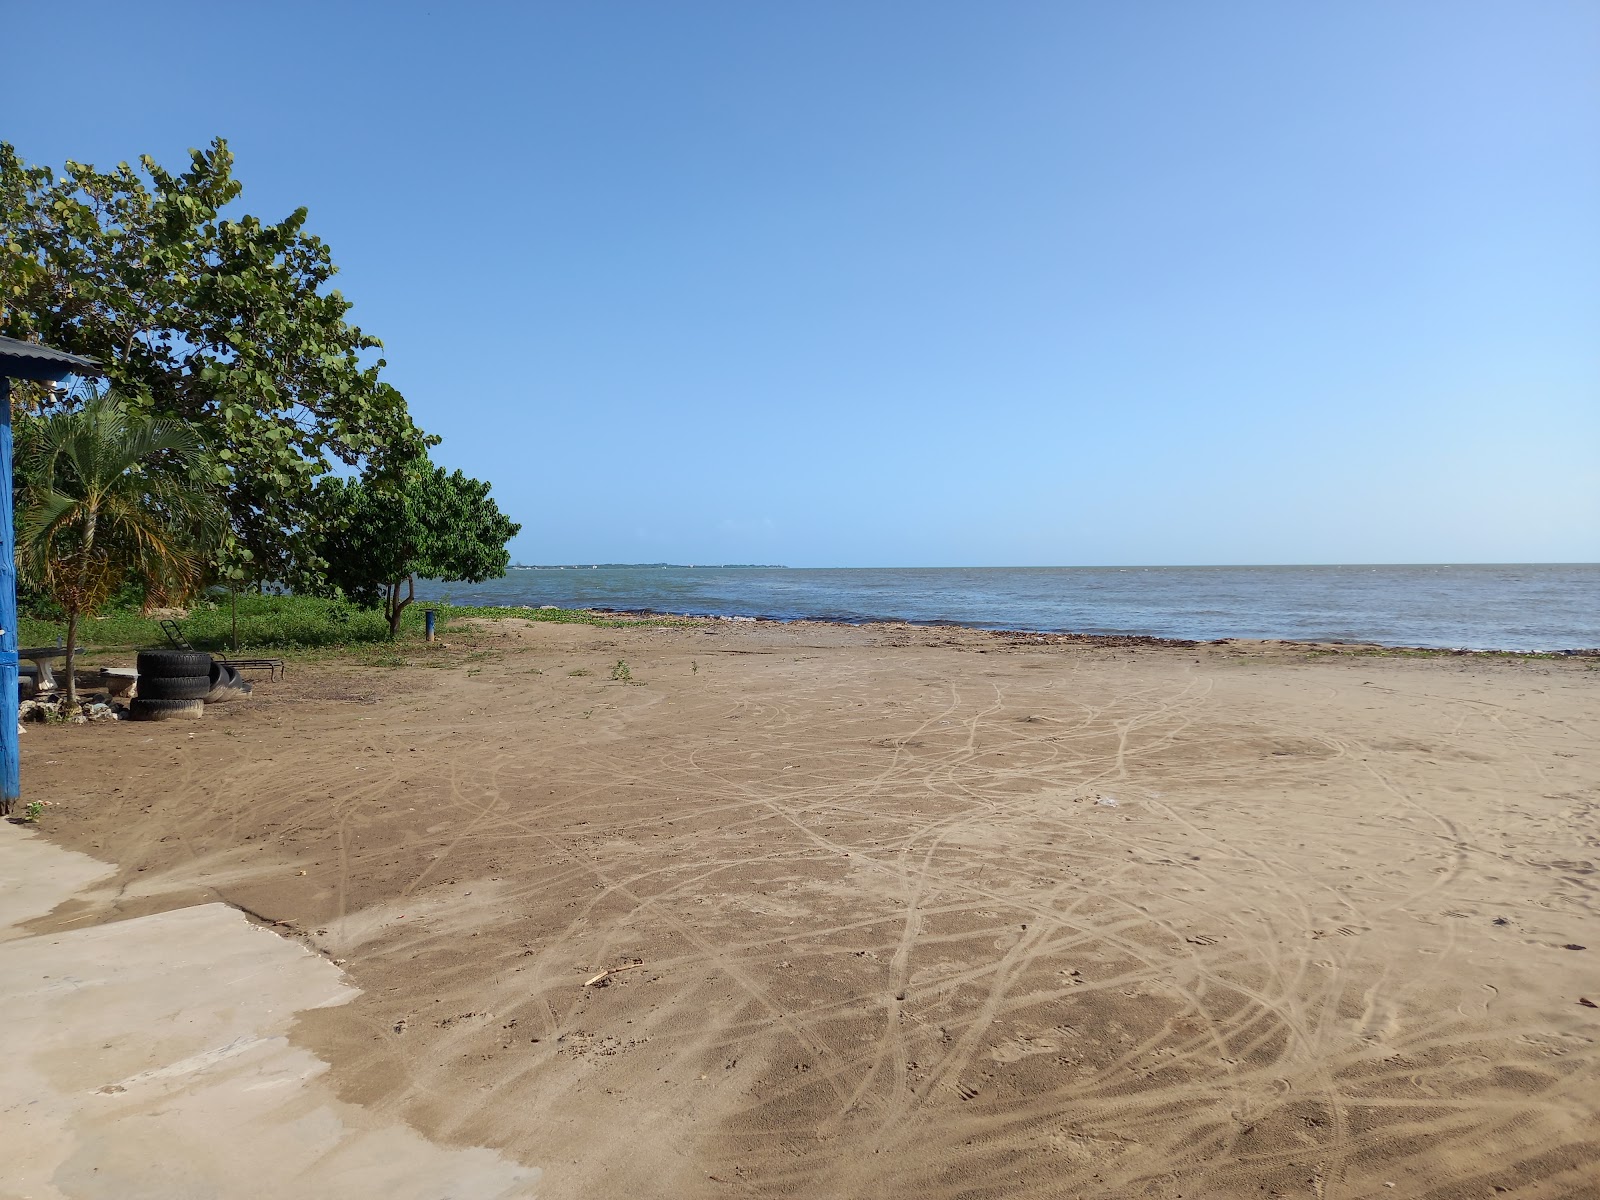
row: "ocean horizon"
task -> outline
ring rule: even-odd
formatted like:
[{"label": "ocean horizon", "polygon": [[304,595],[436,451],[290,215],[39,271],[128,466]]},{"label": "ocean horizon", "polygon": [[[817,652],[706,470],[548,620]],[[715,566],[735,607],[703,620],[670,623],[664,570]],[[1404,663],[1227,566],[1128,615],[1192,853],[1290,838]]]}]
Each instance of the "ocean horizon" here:
[{"label": "ocean horizon", "polygon": [[1223,638],[1280,639],[1477,650],[1554,651],[1600,648],[1600,564],[1359,564],[1339,565],[911,568],[830,568],[664,564],[516,565],[502,578],[479,584],[419,583],[419,599],[475,606],[553,606],[629,612],[847,622],[893,621],[1040,632],[1166,637],[1202,641]]}]

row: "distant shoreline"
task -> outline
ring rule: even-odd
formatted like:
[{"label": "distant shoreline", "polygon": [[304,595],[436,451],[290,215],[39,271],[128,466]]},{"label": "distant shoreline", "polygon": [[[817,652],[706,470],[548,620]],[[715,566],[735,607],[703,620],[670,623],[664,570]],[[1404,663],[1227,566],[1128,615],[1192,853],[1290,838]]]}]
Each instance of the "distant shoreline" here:
[{"label": "distant shoreline", "polygon": [[602,569],[580,565],[512,569],[504,579],[475,585],[428,584],[421,597],[488,607],[552,604],[562,608],[852,622],[897,621],[972,628],[1209,640],[1226,637],[1419,647],[1549,652],[1600,647],[1600,616],[1592,607],[1600,567],[1563,565],[1386,567],[829,570],[650,566]]},{"label": "distant shoreline", "polygon": [[[1431,646],[1374,641],[1277,637],[1228,637],[1196,639],[1127,631],[1091,633],[1059,629],[1022,628],[945,620],[924,620],[887,616],[786,616],[766,614],[727,614],[632,607],[587,606],[568,610],[599,617],[626,617],[788,625],[807,625],[961,630],[1003,637],[1029,638],[1036,641],[1123,647],[1136,646],[1179,649],[1208,645],[1278,645],[1288,648],[1342,652],[1400,653],[1433,656],[1499,656],[1561,658],[1600,658],[1600,647],[1525,649]],[[514,608],[532,612],[559,607],[526,605],[505,606],[458,603],[453,606],[460,609],[482,608],[498,614]]]},{"label": "distant shoreline", "polygon": [[1441,561],[1434,562],[1187,563],[978,565],[942,566],[808,566],[797,568],[784,564],[738,563],[672,563],[664,562],[630,563],[509,564],[508,570],[676,569],[723,570],[727,569],[798,570],[817,572],[1016,572],[1250,571],[1269,570],[1344,570],[1593,567],[1600,566],[1600,562],[1584,560],[1520,561]]}]

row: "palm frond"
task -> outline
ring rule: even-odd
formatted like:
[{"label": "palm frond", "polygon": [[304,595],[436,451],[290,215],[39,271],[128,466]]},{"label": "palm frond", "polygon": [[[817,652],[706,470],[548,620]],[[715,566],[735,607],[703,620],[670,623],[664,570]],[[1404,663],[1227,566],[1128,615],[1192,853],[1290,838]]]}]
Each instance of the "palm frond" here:
[{"label": "palm frond", "polygon": [[211,554],[226,534],[226,520],[211,486],[196,478],[194,471],[203,450],[199,437],[183,423],[130,409],[114,391],[91,396],[81,409],[53,413],[28,422],[19,460],[23,477],[18,566],[57,593],[95,604],[107,578],[139,577],[150,590],[176,595],[196,589],[202,582]]},{"label": "palm frond", "polygon": [[82,500],[53,490],[37,494],[25,510],[19,525],[17,552],[18,563],[27,567],[31,577],[37,577],[45,568],[51,556],[61,549],[62,535],[82,520]]}]

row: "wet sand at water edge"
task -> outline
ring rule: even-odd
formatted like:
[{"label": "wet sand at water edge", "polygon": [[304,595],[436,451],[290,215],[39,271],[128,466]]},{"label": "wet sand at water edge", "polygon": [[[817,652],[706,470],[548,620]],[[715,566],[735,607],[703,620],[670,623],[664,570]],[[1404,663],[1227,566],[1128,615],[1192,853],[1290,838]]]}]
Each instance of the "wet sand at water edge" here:
[{"label": "wet sand at water edge", "polygon": [[1595,661],[1322,654],[1283,644],[1120,646],[943,629],[712,621],[614,628],[501,621],[394,666],[309,665],[198,722],[30,728],[23,740],[26,793],[46,801],[45,834],[116,866],[113,876],[29,927],[61,931],[221,899],[340,962],[359,998],[299,1014],[290,1039],[331,1063],[324,1080],[339,1096],[448,1146],[486,1146],[544,1173],[539,1196],[738,1197],[1574,1197],[1600,1194],[1600,694]]}]

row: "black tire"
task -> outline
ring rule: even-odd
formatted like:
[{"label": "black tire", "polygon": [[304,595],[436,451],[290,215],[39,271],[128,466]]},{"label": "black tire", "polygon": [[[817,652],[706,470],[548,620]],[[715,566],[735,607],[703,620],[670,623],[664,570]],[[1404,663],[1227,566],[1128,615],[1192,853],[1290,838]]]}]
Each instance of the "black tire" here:
[{"label": "black tire", "polygon": [[138,653],[136,664],[138,674],[142,677],[157,678],[185,678],[193,676],[208,676],[212,665],[212,657],[204,652],[180,650],[147,650]]},{"label": "black tire", "polygon": [[210,676],[201,675],[185,677],[139,677],[137,690],[138,698],[146,700],[189,700],[205,698],[213,686]]},{"label": "black tire", "polygon": [[133,720],[161,720],[186,718],[191,719],[202,717],[204,708],[204,701],[199,699],[152,699],[136,698],[130,702],[130,714]]},{"label": "black tire", "polygon": [[213,669],[210,679],[211,687],[204,697],[207,703],[221,703],[247,696],[251,693],[251,685],[247,682],[242,681],[237,669],[228,664],[218,663]]}]

